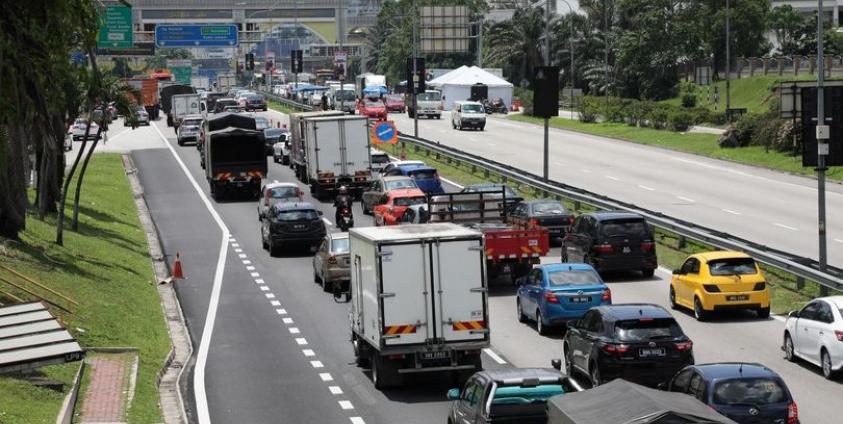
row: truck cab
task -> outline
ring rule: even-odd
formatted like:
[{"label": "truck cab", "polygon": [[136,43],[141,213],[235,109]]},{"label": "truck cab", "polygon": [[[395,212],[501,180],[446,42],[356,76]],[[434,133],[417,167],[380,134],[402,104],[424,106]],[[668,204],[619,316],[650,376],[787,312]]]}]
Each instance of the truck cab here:
[{"label": "truck cab", "polygon": [[[432,118],[441,119],[443,105],[441,92],[437,90],[427,90],[423,93],[416,94],[416,105],[418,109],[418,115]],[[413,96],[410,95],[405,96],[406,109],[409,117],[413,118],[416,112],[413,108]]]}]

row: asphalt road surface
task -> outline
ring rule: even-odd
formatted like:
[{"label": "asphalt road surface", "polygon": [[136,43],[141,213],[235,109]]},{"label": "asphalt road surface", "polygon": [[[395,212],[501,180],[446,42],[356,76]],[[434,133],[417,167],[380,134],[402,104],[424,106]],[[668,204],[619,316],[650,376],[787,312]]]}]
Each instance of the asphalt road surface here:
[{"label": "asphalt road surface", "polygon": [[[802,256],[818,259],[817,224],[817,180],[704,157],[574,132],[551,128],[549,169],[551,179],[738,236]],[[452,129],[450,112],[445,112],[440,120],[419,118],[419,136],[540,175],[542,171],[543,128],[537,125],[507,120],[500,115],[488,117],[485,132]],[[843,185],[831,182],[827,187],[828,259],[831,265],[843,266]],[[404,114],[390,114],[401,132],[413,135],[413,121]]]},{"label": "asphalt road surface", "polygon": [[[208,202],[232,237],[226,241],[202,197],[209,194],[194,146],[176,146],[173,132],[162,120],[154,123],[161,132],[144,128],[119,136],[129,145],[166,253],[171,256],[180,251],[187,279],[176,283],[196,351],[201,351],[203,336],[207,344],[204,368],[191,368],[182,384],[194,419],[206,407],[212,423],[427,423],[444,421],[449,405],[444,396],[453,383],[443,376],[420,376],[411,380],[409,387],[381,392],[373,388],[368,370],[356,367],[349,340],[348,305],[337,303],[313,281],[311,253],[303,251],[272,258],[261,247],[255,202]],[[758,320],[753,314],[734,313],[706,323],[698,323],[686,312],[673,313],[694,342],[696,362],[735,361],[761,362],[780,373],[795,396],[803,423],[835,423],[836,400],[843,399],[843,383],[824,381],[817,369],[786,362],[780,349],[783,322],[777,319]],[[515,314],[514,288],[498,281],[490,293],[490,325],[493,348],[483,354],[484,367],[548,366],[551,359],[560,357],[561,333],[547,337],[537,335],[534,326],[518,323]],[[609,276],[614,302],[650,302],[666,305],[668,275],[660,270],[654,278],[643,280],[636,276]],[[295,181],[289,168],[271,162],[268,180]],[[227,247],[217,300],[212,296],[222,241]],[[354,209],[356,226],[371,225],[371,218],[362,214],[358,203]],[[309,199],[331,220],[334,214],[330,204]],[[194,381],[204,376],[204,397],[193,392]],[[212,334],[203,333],[210,312],[214,317]],[[263,114],[274,121],[286,118],[272,111]],[[174,155],[178,156],[197,185],[190,181]],[[545,261],[556,261],[560,252],[556,247]],[[483,137],[489,134],[464,134],[470,137]],[[444,119],[429,124],[448,124]]]}]

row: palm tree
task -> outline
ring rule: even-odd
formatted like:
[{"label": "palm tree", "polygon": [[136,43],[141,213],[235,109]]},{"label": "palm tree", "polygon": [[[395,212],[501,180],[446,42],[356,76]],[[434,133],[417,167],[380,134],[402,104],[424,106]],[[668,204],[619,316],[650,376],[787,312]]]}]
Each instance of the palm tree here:
[{"label": "palm tree", "polygon": [[491,26],[488,31],[488,47],[486,51],[485,62],[490,66],[503,68],[513,81],[520,81],[524,79],[533,80],[532,70],[544,64],[544,56],[542,49],[545,32],[545,21],[543,9],[537,8],[518,8],[511,19]]}]

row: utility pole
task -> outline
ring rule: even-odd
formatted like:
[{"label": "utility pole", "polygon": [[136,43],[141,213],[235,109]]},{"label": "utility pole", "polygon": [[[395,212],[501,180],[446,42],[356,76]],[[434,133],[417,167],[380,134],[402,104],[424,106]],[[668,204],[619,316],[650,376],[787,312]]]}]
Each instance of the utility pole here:
[{"label": "utility pole", "polygon": [[[340,29],[339,38],[339,48],[340,52],[343,52],[343,41],[346,35],[345,22],[345,11],[343,7],[343,1],[339,0],[339,25]],[[340,76],[340,91],[339,89],[341,103],[340,107],[340,111],[344,113],[345,79],[348,67],[348,57],[346,54],[346,60],[343,64],[342,74]],[[335,104],[333,104],[334,108]]]},{"label": "utility pole", "polygon": [[[296,43],[296,50],[300,50],[300,45],[298,37],[298,19],[299,15],[298,4],[298,0],[295,0],[294,5],[294,32]],[[298,77],[298,65],[293,69],[294,73],[294,84],[295,90],[299,90]],[[302,62],[303,60],[303,53],[302,55]],[[303,64],[300,65],[303,67]]]},{"label": "utility pole", "polygon": [[[818,0],[817,39],[817,67],[818,71],[817,80],[817,123],[816,134],[818,150],[817,172],[818,186],[818,227],[819,261],[820,271],[826,271],[827,264],[826,215],[825,182],[826,156],[829,152],[829,145],[827,141],[830,132],[825,120],[824,101],[824,55],[823,42],[824,32],[823,25],[824,15],[823,0]],[[820,296],[827,296],[827,287],[821,286]]]},{"label": "utility pole", "polygon": [[726,105],[725,110],[727,115],[727,119],[731,121],[730,110],[730,73],[731,69],[730,64],[730,0],[726,0]]},{"label": "utility pole", "polygon": [[408,81],[408,86],[412,86],[412,95],[414,126],[414,136],[418,138],[418,119],[417,96],[417,89],[418,85],[414,79],[418,77],[417,72],[417,46],[416,42],[417,26],[417,1],[414,0],[412,14],[413,23],[412,42],[413,81]]},{"label": "utility pole", "polygon": [[[543,156],[543,177],[546,182],[549,178],[549,116],[544,116],[544,123]],[[551,52],[550,43],[550,16],[551,0],[546,0],[545,7],[545,48],[546,52],[545,59],[545,65],[550,67],[551,63],[550,56]]]},{"label": "utility pole", "polygon": [[609,80],[609,64],[608,60],[609,52],[609,15],[608,4],[609,0],[604,0],[604,63],[605,85],[606,83],[605,92],[605,99],[607,110],[609,105],[609,89],[610,85]]},{"label": "utility pole", "polygon": [[483,63],[482,47],[483,41],[483,22],[482,16],[478,22],[478,27],[477,50],[477,59],[478,67],[482,69]]}]

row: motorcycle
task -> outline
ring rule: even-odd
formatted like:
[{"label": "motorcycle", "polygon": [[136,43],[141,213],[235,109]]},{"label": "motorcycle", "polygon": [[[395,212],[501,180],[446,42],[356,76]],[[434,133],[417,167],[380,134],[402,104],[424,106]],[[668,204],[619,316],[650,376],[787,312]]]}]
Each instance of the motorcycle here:
[{"label": "motorcycle", "polygon": [[340,219],[337,224],[339,229],[343,232],[347,232],[350,227],[351,229],[354,225],[352,210],[347,207],[340,210]]},{"label": "motorcycle", "polygon": [[495,98],[490,100],[488,99],[484,101],[484,109],[487,114],[500,113],[506,114],[508,111],[506,106],[501,98]]}]

